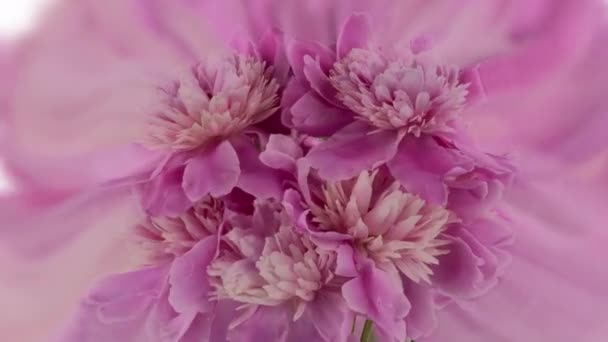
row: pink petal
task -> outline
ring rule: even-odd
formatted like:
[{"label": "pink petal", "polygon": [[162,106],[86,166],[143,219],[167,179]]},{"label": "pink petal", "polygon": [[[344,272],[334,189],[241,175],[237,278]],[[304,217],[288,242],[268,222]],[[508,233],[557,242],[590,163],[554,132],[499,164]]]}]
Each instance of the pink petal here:
[{"label": "pink petal", "polygon": [[293,127],[305,134],[309,134],[315,136],[327,136],[334,133],[348,124],[353,121],[353,114],[346,110],[332,106],[327,103],[310,92],[308,92],[297,101],[290,109],[291,115],[291,120]]},{"label": "pink petal", "polygon": [[241,167],[241,174],[238,180],[238,187],[244,191],[258,198],[271,198],[282,199],[282,194],[283,176],[279,170],[272,169],[264,164],[260,161],[260,151],[253,143],[245,139],[233,139],[234,148],[236,149]]},{"label": "pink petal", "polygon": [[[2,223],[0,230],[0,238],[4,243],[4,248],[12,251],[21,256],[29,259],[46,258],[78,240],[84,235],[92,234],[94,229],[98,229],[100,225],[112,223],[106,231],[107,236],[111,237],[117,232],[122,232],[124,225],[134,224],[142,218],[143,214],[136,199],[129,193],[128,189],[118,188],[99,188],[88,191],[83,191],[58,198],[50,198],[52,202],[39,204],[27,197],[23,200],[17,197],[5,199],[0,207],[0,216]],[[103,220],[98,217],[100,212],[104,212],[108,214]]]},{"label": "pink petal", "polygon": [[142,184],[139,188],[142,204],[148,214],[155,216],[163,215],[172,216],[176,216],[182,213],[193,204],[185,193],[183,187],[184,167],[179,167],[174,169],[170,169],[162,172],[148,183]]},{"label": "pink petal", "polygon": [[171,287],[169,294],[169,301],[175,310],[182,313],[193,312],[209,312],[211,309],[208,297],[208,293],[210,288],[206,271],[208,265],[215,255],[217,246],[217,236],[210,236],[201,241],[185,254],[175,259],[171,267],[169,280]]},{"label": "pink petal", "polygon": [[314,60],[309,56],[304,56],[304,64],[303,73],[311,88],[323,99],[330,104],[339,108],[344,108],[343,104],[336,98],[337,92],[336,88],[331,83],[328,76],[328,73],[322,69],[322,66],[318,60]]},{"label": "pink petal", "polygon": [[365,316],[388,335],[400,341],[406,340],[406,332],[404,319],[410,309],[410,304],[404,294],[400,285],[396,285],[394,280],[385,272],[375,267],[371,261],[362,266],[359,276],[349,281],[342,286],[342,296],[352,310]]},{"label": "pink petal", "polygon": [[161,153],[147,150],[136,144],[129,144],[68,156],[55,156],[51,157],[32,152],[23,151],[13,142],[7,142],[3,147],[3,155],[7,161],[6,165],[9,171],[23,188],[41,188],[47,191],[58,191],[68,189],[76,189],[105,183],[109,184],[126,178],[139,180],[144,178],[163,157]]},{"label": "pink petal", "polygon": [[287,84],[287,85],[283,92],[281,99],[281,121],[285,126],[290,128],[294,128],[293,117],[291,110],[291,108],[300,98],[306,94],[310,90],[304,85],[293,77]]},{"label": "pink petal", "polygon": [[167,279],[167,268],[164,266],[158,266],[144,269],[128,273],[110,276],[102,280],[88,295],[83,302],[89,305],[97,306],[97,316],[101,323],[108,324],[122,321],[135,319],[139,316],[145,314],[145,311],[152,305],[154,300],[159,297]]},{"label": "pink petal", "polygon": [[294,140],[294,139],[288,136],[279,134],[271,134],[264,151],[260,155],[260,159],[265,165],[275,169],[287,171],[293,173],[296,171],[296,161],[303,156],[303,152],[301,148]]},{"label": "pink petal", "polygon": [[216,146],[207,150],[201,151],[188,161],[184,170],[182,185],[185,193],[192,202],[197,201],[207,194],[217,197],[228,194],[236,185],[241,171],[239,167],[239,158],[235,150],[229,141],[223,141]]},{"label": "pink petal", "polygon": [[323,73],[327,73],[333,65],[335,61],[335,54],[327,48],[319,44],[314,42],[292,41],[287,47],[287,57],[294,73],[296,78],[303,83],[307,83],[304,71],[305,67],[305,57],[311,58],[314,60],[318,59],[319,63],[319,67]]},{"label": "pink petal", "polygon": [[371,35],[371,25],[369,16],[361,14],[354,14],[347,19],[338,37],[337,43],[338,59],[344,58],[352,49],[359,48],[366,48]]},{"label": "pink petal", "polygon": [[306,157],[312,167],[318,170],[320,177],[334,181],[353,177],[357,175],[363,170],[372,168],[388,161],[395,155],[399,141],[397,132],[388,130],[372,132],[366,124],[355,122],[343,128],[326,141],[312,148]]},{"label": "pink petal", "polygon": [[597,210],[598,203],[594,203],[591,194],[576,187],[564,186],[562,177],[559,182],[518,183],[509,198],[511,207],[508,213],[515,221],[516,239],[511,251],[514,259],[497,287],[468,307],[460,308],[454,305],[439,313],[440,326],[432,338],[423,341],[440,342],[452,339],[474,342],[524,340],[565,342],[574,341],[589,342],[604,341],[608,335],[605,323],[605,309],[608,304],[608,274],[603,263],[596,260],[603,260],[608,239],[603,223],[606,219],[606,212]]},{"label": "pink petal", "polygon": [[440,292],[450,297],[469,299],[479,294],[475,285],[482,281],[483,277],[480,268],[483,264],[483,260],[474,254],[469,245],[459,238],[450,238],[449,253],[443,256],[439,257],[439,264],[433,268],[433,274],[431,278],[431,283],[438,287]]},{"label": "pink petal", "polygon": [[558,5],[551,4],[551,9],[546,9],[545,18],[540,18],[536,24],[543,27],[520,28],[520,32],[515,32],[514,36],[524,43],[522,47],[507,55],[500,55],[483,62],[479,67],[479,76],[486,93],[492,93],[505,90],[512,90],[516,87],[526,86],[545,79],[550,73],[559,71],[560,67],[566,65],[572,60],[579,57],[581,52],[586,50],[587,45],[591,43],[594,26],[594,12],[596,8],[595,4],[591,1],[578,2],[569,0],[563,1]]},{"label": "pink petal", "polygon": [[283,34],[276,30],[268,30],[263,36],[258,45],[259,53],[261,58],[274,68],[274,76],[280,84],[284,85],[288,78],[290,69],[289,62],[285,53],[285,47]]},{"label": "pink petal", "polygon": [[271,307],[265,306],[260,306],[254,315],[246,321],[229,332],[229,341],[236,341],[248,342],[267,341],[288,342],[289,327],[292,321],[289,307],[283,306],[275,306]]},{"label": "pink petal", "polygon": [[396,156],[387,164],[393,176],[409,191],[417,194],[429,202],[440,204],[445,204],[447,200],[447,188],[444,183],[443,176],[454,167],[460,166],[455,156],[440,146],[430,137],[424,137],[416,138],[406,137],[399,146]]},{"label": "pink petal", "polygon": [[338,275],[348,277],[353,277],[357,275],[357,269],[355,263],[355,259],[354,252],[351,246],[347,244],[341,244],[337,250],[337,255],[336,268],[335,273]]},{"label": "pink petal", "polygon": [[[35,341],[48,340],[54,332],[72,316],[82,296],[89,289],[92,282],[110,273],[126,270],[130,265],[124,263],[131,257],[126,245],[124,228],[139,222],[140,215],[134,215],[133,210],[136,206],[119,201],[110,197],[112,205],[96,200],[89,202],[87,207],[73,206],[67,211],[59,206],[55,211],[46,209],[44,215],[37,211],[22,211],[20,215],[29,217],[28,225],[20,225],[16,222],[2,221],[3,234],[9,233],[16,234],[9,239],[3,236],[0,248],[0,302],[4,305],[0,315],[0,329],[3,337],[10,337],[17,341]],[[11,248],[27,254],[25,258],[18,254],[11,253]],[[13,242],[18,236],[24,241]],[[52,241],[48,246],[46,241]],[[75,341],[84,341],[76,338]]]},{"label": "pink petal", "polygon": [[353,313],[348,309],[343,299],[339,293],[326,293],[320,292],[313,302],[308,305],[307,310],[307,316],[302,318],[310,320],[318,332],[325,341],[329,341],[346,342],[351,334],[352,324],[354,317]]},{"label": "pink petal", "polygon": [[167,272],[167,267],[160,266],[112,276],[101,281],[82,302],[75,316],[57,340],[63,342],[97,341],[102,340],[137,340],[145,337],[145,322],[157,300],[161,297],[161,293],[166,282]]},{"label": "pink petal", "polygon": [[404,290],[411,305],[411,309],[406,318],[408,336],[410,339],[417,340],[422,337],[430,335],[430,333],[434,331],[438,324],[436,314],[436,305],[434,301],[434,293],[430,288],[404,279]]}]

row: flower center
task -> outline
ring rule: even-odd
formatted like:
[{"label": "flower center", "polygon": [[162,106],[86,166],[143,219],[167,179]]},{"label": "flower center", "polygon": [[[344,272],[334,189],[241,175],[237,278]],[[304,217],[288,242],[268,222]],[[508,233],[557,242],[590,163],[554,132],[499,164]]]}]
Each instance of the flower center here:
[{"label": "flower center", "polygon": [[338,92],[338,99],[361,119],[380,129],[398,129],[417,136],[423,133],[433,133],[451,130],[450,125],[464,104],[467,93],[467,84],[460,84],[458,68],[440,65],[411,56],[399,57],[388,57],[374,50],[354,49],[344,58],[335,64],[330,73],[330,80]]},{"label": "flower center", "polygon": [[306,305],[315,298],[316,292],[320,290],[332,280],[333,274],[330,270],[335,260],[334,254],[318,251],[308,238],[294,231],[293,227],[281,224],[268,236],[258,235],[249,229],[234,228],[222,237],[222,244],[219,255],[208,268],[207,272],[210,277],[210,282],[214,288],[214,297],[218,300],[227,298],[243,303],[247,306],[274,306],[289,302],[295,305],[294,319],[300,318]]},{"label": "flower center", "polygon": [[197,203],[191,208],[178,217],[149,217],[135,228],[135,242],[143,253],[143,259],[145,263],[156,264],[161,261],[174,258],[182,255],[188,251],[201,240],[213,234],[217,233],[224,217],[224,205],[222,201],[207,196]]},{"label": "flower center", "polygon": [[200,63],[192,68],[173,84],[163,90],[165,97],[163,106],[150,122],[148,135],[145,142],[148,146],[160,148],[170,148],[176,150],[191,150],[218,139],[222,139],[264,120],[277,110],[279,84],[272,76],[273,68],[250,56],[236,55],[205,63]]},{"label": "flower center", "polygon": [[428,282],[432,272],[430,265],[439,263],[437,257],[448,252],[444,247],[448,244],[441,235],[449,223],[454,221],[453,214],[444,208],[430,205],[417,196],[403,191],[400,184],[377,171],[370,172],[364,171],[359,176],[349,180],[325,185],[318,203],[311,206],[314,219],[321,230],[334,231],[352,236],[354,248],[360,253],[369,257],[381,265],[394,265],[406,276],[416,282],[423,280]]}]

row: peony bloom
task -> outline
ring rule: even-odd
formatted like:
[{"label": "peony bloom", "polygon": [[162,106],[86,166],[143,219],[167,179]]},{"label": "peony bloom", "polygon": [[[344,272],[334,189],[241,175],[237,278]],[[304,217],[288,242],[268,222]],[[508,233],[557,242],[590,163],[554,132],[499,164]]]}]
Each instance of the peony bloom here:
[{"label": "peony bloom", "polygon": [[271,35],[263,40],[261,48],[250,51],[250,55],[237,54],[203,62],[185,71],[185,75],[161,91],[162,104],[150,119],[147,131],[142,139],[144,145],[150,149],[163,151],[166,156],[164,161],[152,173],[149,180],[141,185],[141,191],[146,210],[153,214],[178,215],[192,204],[207,195],[218,196],[226,195],[237,185],[245,190],[267,196],[275,195],[272,190],[258,187],[252,179],[251,172],[261,172],[259,163],[251,165],[256,148],[248,135],[255,134],[255,126],[269,118],[278,108],[280,84],[275,77],[284,78],[285,71],[277,70],[271,65],[280,55],[277,37]]},{"label": "peony bloom", "polygon": [[29,342],[56,337],[61,341],[351,341],[371,335],[380,341],[509,341],[513,339],[598,342],[608,336],[602,316],[608,278],[600,263],[608,237],[604,231],[605,139],[606,107],[603,100],[606,12],[599,0],[426,1],[215,1],[64,1],[56,6],[33,36],[0,55],[1,155],[17,185],[11,198],[2,198],[0,238],[2,303],[0,330],[10,339]]},{"label": "peony bloom", "polygon": [[[206,198],[178,217],[147,217],[141,224],[131,227],[130,234],[142,256],[140,268],[131,272],[110,276],[98,283],[82,302],[77,316],[60,337],[59,341],[96,341],[117,339],[139,341],[252,340],[261,336],[276,340],[298,340],[302,339],[346,341],[352,325],[353,316],[339,296],[340,278],[335,276],[332,271],[336,261],[334,253],[317,249],[307,237],[293,230],[294,221],[279,202],[271,201],[242,203],[243,207],[254,206],[251,213],[232,211],[228,203],[245,199],[253,202],[253,198],[232,195],[224,198]],[[344,329],[335,330],[336,324]]]},{"label": "peony bloom", "polygon": [[[362,172],[356,177],[336,182],[324,180],[310,165],[296,139],[274,134],[259,158],[267,165],[291,172],[295,185],[284,193],[290,208],[297,215],[299,229],[310,235],[310,239],[320,248],[337,253],[336,274],[351,280],[342,285],[342,294],[351,309],[362,316],[372,317],[379,330],[376,334],[384,340],[402,340],[407,337],[417,339],[432,332],[435,311],[450,302],[464,303],[483,295],[495,286],[509,261],[508,247],[512,241],[512,234],[504,217],[497,209],[505,184],[490,174],[484,175],[482,171],[472,170],[450,181],[448,203],[444,206],[426,201],[392,176],[386,167]],[[416,178],[418,174],[412,172],[409,177]]]}]

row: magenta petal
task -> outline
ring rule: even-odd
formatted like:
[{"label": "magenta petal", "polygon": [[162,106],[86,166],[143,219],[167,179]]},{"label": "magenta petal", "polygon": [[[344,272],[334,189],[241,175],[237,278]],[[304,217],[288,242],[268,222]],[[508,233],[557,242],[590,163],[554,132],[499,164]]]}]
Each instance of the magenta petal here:
[{"label": "magenta petal", "polygon": [[282,94],[281,101],[281,123],[289,128],[294,128],[293,117],[291,110],[291,107],[303,96],[310,90],[307,87],[297,80],[293,78],[289,80]]},{"label": "magenta petal", "polygon": [[[131,272],[109,276],[99,282],[95,288],[90,291],[85,301],[87,304],[99,306],[99,318],[106,317],[102,312],[109,311],[119,311],[115,309],[109,310],[113,305],[123,300],[133,296],[139,298],[154,298],[159,297],[166,280],[167,270],[165,266],[157,266],[143,269]],[[114,320],[118,316],[110,316],[108,320]],[[134,308],[124,307],[127,312]],[[125,316],[132,316],[130,314]]]},{"label": "magenta petal", "polygon": [[332,105],[340,108],[344,108],[343,104],[336,98],[337,92],[336,88],[331,83],[327,73],[322,68],[322,66],[318,60],[314,60],[309,55],[304,58],[304,67],[303,72],[307,81],[309,82],[310,86],[319,96]]},{"label": "magenta petal", "polygon": [[206,271],[208,265],[211,261],[215,254],[217,246],[217,236],[210,236],[197,243],[193,248],[183,255],[175,259],[171,267],[169,281],[171,285],[169,296],[169,301],[175,310],[180,313],[195,312],[207,312],[211,310],[208,298],[208,294],[210,287]]},{"label": "magenta petal", "polygon": [[283,178],[282,173],[278,170],[273,169],[262,163],[260,159],[260,151],[252,142],[244,138],[239,139],[233,139],[232,143],[237,152],[240,161],[241,173],[237,185],[242,190],[258,198],[271,198],[282,199],[282,188]]},{"label": "magenta petal", "polygon": [[371,32],[370,16],[359,14],[354,14],[349,17],[345,23],[338,37],[337,44],[338,59],[344,58],[352,49],[359,48],[365,48],[370,38]]},{"label": "magenta petal", "polygon": [[269,341],[284,342],[288,342],[289,327],[292,321],[289,307],[281,306],[260,306],[254,315],[246,321],[229,332],[229,341],[250,342]]},{"label": "magenta petal", "polygon": [[478,66],[475,66],[463,69],[460,76],[460,78],[462,83],[468,83],[467,92],[468,90],[467,98],[467,102],[472,103],[485,99],[486,95],[483,83],[480,75]]},{"label": "magenta petal", "polygon": [[296,171],[296,161],[304,155],[302,149],[294,140],[294,139],[288,136],[279,134],[274,134],[270,136],[264,151],[260,155],[260,159],[265,165],[275,169],[287,171],[292,173]]},{"label": "magenta petal", "polygon": [[300,98],[290,109],[292,123],[294,127],[303,133],[315,136],[327,136],[332,134],[354,120],[351,112],[343,109],[328,105],[312,93],[310,92]]},{"label": "magenta petal", "polygon": [[184,171],[183,180],[183,187],[184,191],[190,200],[194,202],[199,200],[204,196],[208,194],[217,197],[228,194],[236,185],[240,174],[239,159],[235,150],[229,141],[223,141],[213,148],[202,151],[196,155],[188,162]]},{"label": "magenta petal", "polygon": [[447,188],[442,177],[454,167],[458,165],[455,155],[440,146],[430,137],[411,138],[407,137],[400,144],[397,154],[388,164],[391,174],[409,191],[419,195],[428,201],[437,204],[445,204],[447,200]]},{"label": "magenta petal", "polygon": [[353,277],[357,275],[357,269],[355,263],[354,252],[351,246],[347,244],[343,244],[338,247],[337,252],[336,271],[334,272],[338,275],[348,277]]},{"label": "magenta petal", "polygon": [[[127,273],[114,275],[106,278],[100,282],[95,287],[82,302],[74,317],[58,337],[56,341],[65,342],[98,341],[133,341],[145,338],[145,330],[146,320],[155,304],[161,296],[166,282],[168,270],[166,266],[158,266]],[[153,322],[158,325],[164,322]]]},{"label": "magenta petal", "polygon": [[439,291],[451,298],[469,299],[477,296],[479,292],[476,286],[483,280],[483,275],[480,269],[484,261],[473,253],[471,247],[460,238],[450,238],[449,254],[439,257],[439,265],[433,268],[434,273],[431,278],[432,283],[437,286]]},{"label": "magenta petal", "polygon": [[534,27],[519,30],[513,34],[515,40],[520,46],[507,54],[499,55],[482,62],[479,66],[479,75],[485,89],[489,96],[502,91],[519,89],[544,81],[565,66],[581,57],[581,51],[587,51],[597,24],[595,18],[596,4],[592,1],[564,1],[557,4],[548,5],[551,9],[548,14],[536,21]]},{"label": "magenta petal", "polygon": [[213,315],[204,315],[198,314],[191,322],[187,330],[179,340],[179,342],[190,342],[213,341],[210,338],[212,328],[213,320]]},{"label": "magenta petal", "polygon": [[407,295],[407,297],[411,304],[411,309],[406,318],[408,336],[410,339],[417,340],[422,337],[428,336],[436,327],[438,323],[436,316],[436,305],[434,299],[434,294],[431,288],[412,282],[408,280],[404,280],[404,291]]},{"label": "magenta petal", "polygon": [[[503,255],[507,255],[507,251],[500,248],[497,249],[491,246],[486,246],[477,240],[475,236],[465,229],[463,229],[459,234],[459,236],[470,248],[474,255],[483,261],[478,268],[482,275],[482,278],[476,283],[472,284],[476,293],[472,295],[476,297],[484,294],[498,283],[498,276],[502,275],[502,273],[509,260],[508,258],[503,258]],[[490,225],[490,229],[494,227],[494,225]]]},{"label": "magenta petal", "polygon": [[388,335],[400,341],[406,340],[406,332],[404,319],[410,309],[410,304],[403,292],[400,284],[395,284],[395,280],[391,278],[388,274],[374,266],[372,262],[366,262],[360,271],[361,272],[359,276],[349,281],[342,286],[342,294],[349,307],[356,312],[366,316]]},{"label": "magenta petal", "polygon": [[288,79],[290,68],[289,62],[285,53],[285,48],[283,40],[283,34],[277,30],[269,30],[263,35],[261,40],[258,44],[258,48],[261,59],[265,61],[274,68],[274,77],[280,84],[284,85]]},{"label": "magenta petal", "polygon": [[157,177],[153,178],[150,182],[143,184],[138,188],[141,198],[143,206],[148,214],[155,216],[163,215],[172,216],[176,216],[182,213],[191,206],[192,202],[185,194],[182,184],[184,169],[183,167],[173,169],[161,172]]},{"label": "magenta petal", "polygon": [[363,123],[355,122],[343,128],[326,141],[312,148],[306,157],[312,167],[318,170],[320,176],[328,180],[335,181],[354,177],[364,170],[373,168],[392,159],[396,152],[399,141],[399,137],[396,131],[385,130],[372,132],[369,126]]},{"label": "magenta petal", "polygon": [[168,287],[165,287],[162,295],[157,301],[149,314],[146,318],[145,332],[148,338],[153,338],[163,342],[181,342],[183,337],[188,331],[197,314],[196,312],[190,312],[182,314],[176,312],[169,302],[168,297]]},{"label": "magenta petal", "polygon": [[503,190],[505,186],[500,180],[493,179],[489,179],[485,181],[477,181],[476,184],[471,184],[471,188],[467,189],[457,188],[450,188],[450,192],[448,200],[448,208],[458,214],[461,219],[466,222],[473,221],[488,212],[494,209],[498,201],[502,199]]},{"label": "magenta petal", "polygon": [[324,341],[341,342],[348,341],[349,335],[351,335],[352,324],[354,317],[353,313],[349,310],[343,298],[337,293],[325,293],[321,292],[307,308],[307,317],[313,324],[318,332],[324,339]]},{"label": "magenta petal", "polygon": [[558,178],[558,182],[535,182],[533,186],[519,184],[514,187],[509,214],[517,223],[514,227],[517,235],[511,250],[513,259],[497,287],[471,304],[464,307],[453,305],[438,313],[439,326],[428,342],[460,341],[475,342],[500,341],[514,341],[523,337],[531,341],[569,342],[574,341],[589,342],[604,341],[608,335],[605,322],[605,309],[608,304],[608,274],[604,263],[597,261],[605,259],[608,236],[605,229],[606,212],[596,208],[602,204],[596,203],[589,192],[577,193],[581,190],[577,182],[575,186],[564,186],[563,178]]},{"label": "magenta petal", "polygon": [[303,83],[307,82],[304,74],[305,62],[304,63],[305,56],[313,57],[312,59],[318,60],[320,64],[320,68],[325,72],[329,72],[335,61],[335,56],[333,52],[327,48],[315,42],[293,41],[287,46],[287,57],[294,73],[296,78]]}]

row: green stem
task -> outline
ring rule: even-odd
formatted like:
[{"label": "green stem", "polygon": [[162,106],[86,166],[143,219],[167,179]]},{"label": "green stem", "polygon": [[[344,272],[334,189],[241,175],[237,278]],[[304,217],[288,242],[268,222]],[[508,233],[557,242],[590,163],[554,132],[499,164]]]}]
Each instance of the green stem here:
[{"label": "green stem", "polygon": [[373,322],[370,320],[366,320],[364,324],[363,330],[362,332],[360,341],[363,342],[372,342],[373,340]]}]

